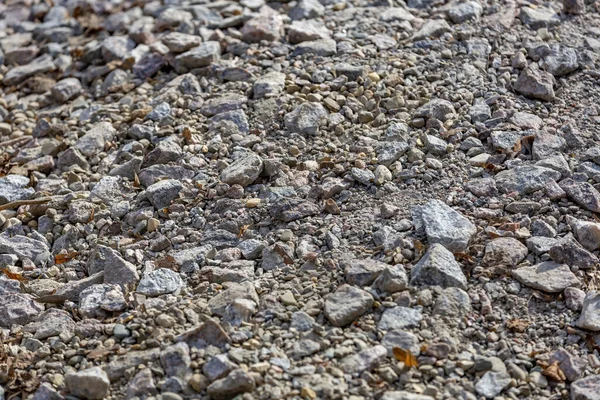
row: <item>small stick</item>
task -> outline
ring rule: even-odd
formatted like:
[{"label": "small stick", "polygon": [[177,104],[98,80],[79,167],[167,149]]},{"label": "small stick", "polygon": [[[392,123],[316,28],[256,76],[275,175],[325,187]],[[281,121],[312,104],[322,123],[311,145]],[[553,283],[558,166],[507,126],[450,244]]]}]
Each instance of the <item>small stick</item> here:
[{"label": "small stick", "polygon": [[18,143],[26,141],[28,142],[29,141],[33,138],[30,137],[18,137],[20,138],[11,139],[1,142],[0,143],[0,147],[5,147]]},{"label": "small stick", "polygon": [[52,200],[52,197],[46,197],[42,198],[27,200],[19,200],[2,205],[0,205],[0,211],[19,207],[23,205],[31,205],[40,204],[48,202]]}]

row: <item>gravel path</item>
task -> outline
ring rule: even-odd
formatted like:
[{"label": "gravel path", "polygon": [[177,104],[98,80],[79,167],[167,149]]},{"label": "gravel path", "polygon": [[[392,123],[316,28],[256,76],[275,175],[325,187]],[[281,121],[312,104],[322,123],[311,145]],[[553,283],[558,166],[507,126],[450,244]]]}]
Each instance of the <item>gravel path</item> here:
[{"label": "gravel path", "polygon": [[274,2],[267,0],[6,0],[0,3],[0,400],[150,399],[155,400],[210,399],[478,400],[539,399],[600,400],[600,192],[600,8],[597,2],[513,0],[302,0]]}]

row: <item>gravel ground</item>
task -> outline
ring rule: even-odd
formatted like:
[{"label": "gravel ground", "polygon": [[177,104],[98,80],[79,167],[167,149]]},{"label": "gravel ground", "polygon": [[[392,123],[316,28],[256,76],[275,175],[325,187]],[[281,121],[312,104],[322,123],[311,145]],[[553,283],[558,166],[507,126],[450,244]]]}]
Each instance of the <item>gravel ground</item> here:
[{"label": "gravel ground", "polygon": [[0,399],[81,399],[340,399],[355,400],[600,399],[600,295],[598,267],[600,246],[600,11],[597,2],[514,0],[304,0],[273,2],[266,0],[4,0],[0,7]]}]

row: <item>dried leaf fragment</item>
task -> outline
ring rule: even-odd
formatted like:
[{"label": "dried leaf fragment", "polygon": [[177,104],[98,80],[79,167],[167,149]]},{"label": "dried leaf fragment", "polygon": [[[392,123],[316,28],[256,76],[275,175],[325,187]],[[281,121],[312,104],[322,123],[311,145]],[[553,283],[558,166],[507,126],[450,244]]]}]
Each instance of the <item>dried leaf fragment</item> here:
[{"label": "dried leaf fragment", "polygon": [[58,265],[63,264],[71,260],[76,257],[79,253],[77,252],[70,252],[68,253],[61,253],[56,255],[55,258],[55,264]]},{"label": "dried leaf fragment", "polygon": [[563,372],[560,368],[557,360],[551,364],[546,367],[542,370],[543,375],[547,376],[553,380],[560,382],[562,382],[566,380],[565,374]]},{"label": "dried leaf fragment", "polygon": [[411,367],[418,367],[418,363],[416,357],[409,351],[398,347],[394,347],[393,350],[394,357],[399,361],[403,362],[406,366]]},{"label": "dried leaf fragment", "polygon": [[529,325],[529,321],[518,319],[511,319],[513,320],[508,320],[506,323],[506,327],[510,330],[515,331],[519,333],[521,333],[525,332],[525,331]]}]

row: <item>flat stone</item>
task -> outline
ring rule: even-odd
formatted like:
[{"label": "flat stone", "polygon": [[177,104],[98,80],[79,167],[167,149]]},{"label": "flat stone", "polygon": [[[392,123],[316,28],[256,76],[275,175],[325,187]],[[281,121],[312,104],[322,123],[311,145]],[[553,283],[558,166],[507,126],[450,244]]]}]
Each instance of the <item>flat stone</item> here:
[{"label": "flat stone", "polygon": [[526,6],[522,7],[519,15],[519,19],[526,25],[535,30],[546,27],[549,28],[556,25],[560,24],[560,18],[552,9],[545,7],[539,7],[533,8]]},{"label": "flat stone", "polygon": [[231,185],[238,184],[244,187],[250,185],[259,177],[264,165],[261,157],[249,151],[248,153],[244,154],[221,172],[221,178],[222,181]]},{"label": "flat stone", "polygon": [[395,329],[397,330],[392,330],[386,333],[382,339],[381,344],[387,348],[389,357],[394,357],[393,352],[393,348],[397,347],[406,350],[410,351],[413,355],[418,356],[420,355],[420,345],[418,337],[412,333],[402,330]]},{"label": "flat stone", "polygon": [[255,387],[254,379],[246,372],[242,369],[236,369],[230,373],[227,377],[217,380],[209,385],[207,389],[207,393],[212,399],[219,400],[229,400],[240,394],[253,391]]},{"label": "flat stone", "polygon": [[330,113],[319,103],[306,102],[301,104],[285,116],[285,125],[288,130],[293,133],[297,133],[309,135],[313,135],[317,132],[319,121],[325,118]]},{"label": "flat stone", "polygon": [[475,385],[475,389],[477,393],[484,396],[489,399],[493,398],[502,392],[511,382],[511,378],[509,374],[505,372],[501,372],[487,371]]},{"label": "flat stone", "polygon": [[549,250],[549,254],[553,261],[571,266],[576,266],[583,269],[593,268],[597,264],[600,262],[597,256],[585,249],[577,242],[573,236],[569,234],[556,242]]},{"label": "flat stone", "polygon": [[458,287],[465,290],[467,286],[467,280],[460,265],[455,259],[453,254],[443,246],[437,243],[430,246],[425,254],[411,270],[411,285],[420,285],[450,287]]},{"label": "flat stone", "polygon": [[528,251],[527,247],[518,240],[513,238],[496,238],[488,243],[485,248],[483,263],[491,267],[502,266],[514,267],[526,257],[527,257]]},{"label": "flat stone", "polygon": [[149,186],[146,191],[146,194],[150,202],[157,210],[161,210],[171,205],[171,204],[175,199],[179,198],[179,194],[183,188],[183,184],[179,181],[175,179],[166,179],[157,182]]},{"label": "flat stone", "polygon": [[373,297],[367,292],[349,285],[342,285],[333,293],[325,297],[324,309],[324,313],[326,317],[333,326],[344,326],[351,323],[372,308],[374,301]]},{"label": "flat stone", "polygon": [[177,337],[176,340],[178,342],[182,341],[187,343],[191,348],[204,349],[209,346],[215,346],[213,347],[223,348],[232,341],[229,336],[224,330],[219,323],[218,323],[210,319],[202,324],[185,332]]},{"label": "flat stone", "polygon": [[570,400],[600,400],[600,375],[590,375],[590,376],[580,379],[572,383],[570,387]]},{"label": "flat stone", "polygon": [[175,57],[175,61],[178,68],[192,69],[206,67],[220,59],[221,49],[219,42],[215,41],[207,41]]},{"label": "flat stone", "polygon": [[319,214],[321,210],[317,204],[309,201],[297,198],[287,198],[275,203],[269,208],[269,213],[274,218],[286,222],[290,222],[310,216]]},{"label": "flat stone", "polygon": [[553,262],[544,262],[531,266],[522,267],[513,271],[513,277],[526,286],[550,293],[557,293],[562,292],[567,287],[580,285],[578,278],[571,272],[570,268],[566,265]]},{"label": "flat stone", "polygon": [[296,44],[304,42],[330,38],[330,33],[328,29],[314,20],[306,20],[304,21],[293,21],[288,30],[288,41],[293,44]]},{"label": "flat stone", "polygon": [[417,394],[406,391],[386,391],[380,398],[380,400],[435,400],[435,398],[431,396],[421,394]]},{"label": "flat stone", "polygon": [[208,306],[212,313],[219,316],[224,316],[227,307],[233,300],[240,299],[244,299],[254,301],[258,306],[259,299],[253,284],[250,282],[243,282],[241,283],[230,283],[227,288],[211,298],[208,302]]},{"label": "flat stone", "polygon": [[43,305],[34,301],[31,297],[25,294],[10,293],[6,294],[0,295],[0,304],[4,305],[0,309],[0,326],[7,329],[12,327],[12,325],[24,325],[33,321],[44,309]]},{"label": "flat stone", "polygon": [[134,284],[138,282],[139,278],[136,268],[133,264],[123,259],[117,251],[111,248],[102,245],[98,245],[88,265],[88,272],[90,276],[102,271],[104,272],[104,282],[106,283],[123,285]]},{"label": "flat stone", "polygon": [[32,197],[35,192],[34,188],[28,187],[31,181],[27,177],[19,175],[8,175],[0,178],[0,205],[19,200],[26,200]]},{"label": "flat stone", "polygon": [[428,38],[436,38],[447,32],[451,32],[452,29],[447,22],[443,19],[432,19],[430,20],[426,20],[425,24],[412,36],[412,40],[416,41]]},{"label": "flat stone", "polygon": [[583,305],[579,319],[576,321],[576,325],[580,328],[585,329],[592,331],[600,331],[600,294],[595,291],[589,291],[584,298]]},{"label": "flat stone", "polygon": [[475,1],[465,1],[467,2],[456,4],[448,11],[448,15],[454,24],[459,24],[469,20],[478,18],[482,15],[483,11],[483,7],[479,3]]},{"label": "flat stone", "polygon": [[185,284],[179,274],[172,270],[164,268],[160,268],[145,274],[144,274],[137,287],[136,291],[150,297],[159,296],[165,294],[172,293],[184,287]]},{"label": "flat stone", "polygon": [[340,361],[340,368],[348,374],[358,374],[370,370],[374,368],[386,359],[387,355],[387,351],[385,347],[380,345],[377,345],[370,348],[365,349],[356,354],[349,355]]},{"label": "flat stone", "polygon": [[422,319],[422,315],[420,310],[407,307],[398,306],[392,308],[386,309],[382,315],[380,320],[377,325],[378,329],[387,331],[417,327]]},{"label": "flat stone", "polygon": [[500,171],[495,177],[497,188],[503,193],[517,192],[521,194],[528,194],[543,189],[548,181],[553,180],[558,181],[561,176],[560,172],[544,167],[527,165],[529,166],[522,166],[511,169]]},{"label": "flat stone", "polygon": [[600,212],[600,194],[590,183],[576,181],[572,179],[565,179],[559,182],[560,187],[565,191],[570,199],[582,207],[588,210],[596,213]]},{"label": "flat stone", "polygon": [[541,70],[533,64],[531,64],[522,71],[513,87],[515,91],[527,97],[548,101],[553,101],[556,99],[553,87],[554,83],[554,77],[549,73]]}]

